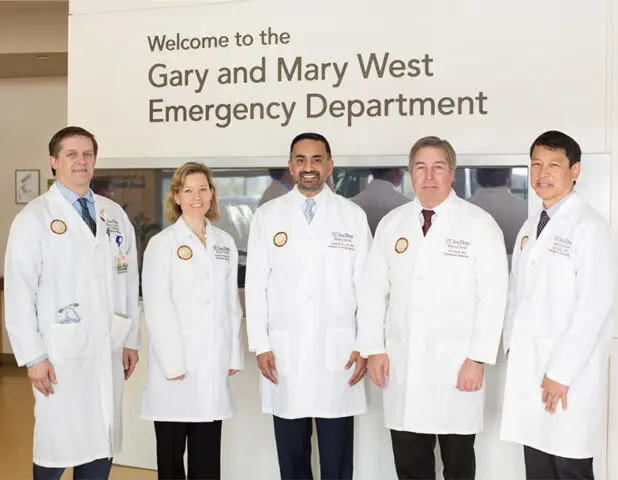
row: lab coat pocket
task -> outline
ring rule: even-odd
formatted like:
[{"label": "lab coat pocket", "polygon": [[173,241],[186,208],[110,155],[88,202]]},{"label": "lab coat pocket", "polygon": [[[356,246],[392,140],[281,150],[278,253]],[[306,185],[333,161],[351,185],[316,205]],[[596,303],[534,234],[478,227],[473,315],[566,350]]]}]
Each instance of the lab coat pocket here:
[{"label": "lab coat pocket", "polygon": [[287,330],[274,329],[269,330],[269,338],[272,352],[275,359],[275,364],[277,372],[283,374],[287,373],[290,369],[289,336]]},{"label": "lab coat pocket", "polygon": [[50,328],[48,350],[51,363],[60,363],[73,361],[91,357],[91,346],[89,332],[87,328],[83,322],[75,323],[52,323]]},{"label": "lab coat pocket", "polygon": [[355,328],[331,328],[327,330],[326,345],[326,365],[329,370],[336,371],[344,371],[347,363],[354,349],[355,335]]},{"label": "lab coat pocket", "polygon": [[[194,328],[190,330],[182,330],[182,335],[184,348],[185,366],[187,372],[191,372],[197,370],[199,364],[200,352],[200,336]],[[204,349],[203,355],[207,355],[206,349]]]},{"label": "lab coat pocket", "polygon": [[130,330],[132,322],[128,317],[118,314],[114,314],[112,320],[110,329],[111,347],[113,352],[123,347],[126,339]]}]

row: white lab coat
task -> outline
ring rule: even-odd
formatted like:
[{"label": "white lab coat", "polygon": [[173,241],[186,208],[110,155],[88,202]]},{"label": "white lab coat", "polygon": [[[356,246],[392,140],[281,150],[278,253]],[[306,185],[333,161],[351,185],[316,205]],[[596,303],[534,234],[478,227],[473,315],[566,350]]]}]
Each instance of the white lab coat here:
[{"label": "white lab coat", "polygon": [[325,187],[316,198],[317,205],[313,222],[307,225],[302,209],[305,198],[295,187],[291,192],[265,204],[257,210],[250,231],[245,292],[249,349],[258,353],[273,351],[279,384],[275,386],[261,375],[262,411],[287,419],[307,417],[333,418],[357,415],[367,411],[363,382],[351,387],[347,384],[355,369],[345,370],[345,366],[356,347],[356,313],[359,287],[371,237],[364,212],[356,205]]},{"label": "white lab coat", "polygon": [[[53,386],[55,392],[47,398],[35,389],[34,463],[46,467],[69,467],[112,456],[120,451],[122,436],[122,396],[124,385],[122,347],[137,349],[139,336],[138,277],[134,230],[126,214],[119,205],[104,197],[94,195],[97,226],[96,238],[73,207],[54,184],[48,192],[29,203],[15,218],[11,226],[5,258],[5,299],[6,325],[16,359],[20,366],[47,353],[55,369],[57,384]],[[118,272],[117,263],[120,253],[128,265],[126,272]]]},{"label": "white lab coat", "polygon": [[378,224],[385,215],[394,209],[402,205],[411,201],[411,199],[397,190],[392,183],[385,180],[375,179],[361,192],[349,200],[360,206],[366,213],[369,225],[372,235],[374,234]]},{"label": "white lab coat", "polygon": [[512,254],[516,238],[518,233],[528,216],[528,204],[526,200],[511,193],[510,189],[506,186],[494,187],[484,187],[478,186],[473,196],[469,198],[470,202],[480,207],[492,215],[502,230],[508,255]]},{"label": "white lab coat", "polygon": [[463,392],[456,389],[459,370],[466,358],[491,364],[495,362],[499,345],[506,304],[508,275],[506,254],[501,230],[488,213],[452,194],[436,209],[428,235],[423,237],[420,218],[422,208],[418,200],[400,207],[389,214],[379,224],[366,266],[359,310],[359,342],[363,356],[387,352],[390,360],[390,379],[383,391],[385,425],[390,429],[433,434],[473,434],[482,430],[485,387],[476,392]]},{"label": "white lab coat", "polygon": [[[238,255],[234,241],[230,235],[206,221],[206,247],[180,217],[177,222],[153,237],[148,244],[144,257],[142,281],[145,317],[149,335],[149,359],[147,380],[143,397],[142,418],[157,421],[207,422],[229,418],[234,414],[228,386],[228,369],[242,369],[243,355],[241,340],[241,327],[242,311],[238,295],[237,278]],[[180,381],[168,380],[185,373],[185,379]]]},{"label": "white lab coat", "polygon": [[[599,454],[606,425],[604,419],[607,396],[608,361],[613,328],[613,309],[615,286],[615,259],[608,226],[599,214],[575,194],[569,197],[547,224],[537,241],[536,234],[540,211],[528,219],[519,233],[513,258],[508,311],[504,334],[504,351],[509,353],[501,438],[535,448],[550,454],[571,458],[588,458]],[[546,413],[541,398],[541,382],[545,373],[551,379],[568,386],[568,409],[563,411],[560,404],[555,414]]]}]

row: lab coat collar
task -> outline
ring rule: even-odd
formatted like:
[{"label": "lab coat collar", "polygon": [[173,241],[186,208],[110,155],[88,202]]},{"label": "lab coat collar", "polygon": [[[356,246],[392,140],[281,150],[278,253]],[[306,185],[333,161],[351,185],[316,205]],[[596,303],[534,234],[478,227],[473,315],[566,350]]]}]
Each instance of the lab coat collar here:
[{"label": "lab coat collar", "polygon": [[[447,213],[450,209],[459,199],[455,191],[451,189],[448,197],[440,204],[432,209],[435,213],[436,218]],[[421,215],[421,212],[424,208],[420,202],[417,195],[413,201],[414,207],[414,211],[416,216]]]},{"label": "lab coat collar", "polygon": [[[311,197],[316,201],[316,213],[321,204],[328,204],[332,198],[334,194],[325,183],[322,189],[315,197]],[[293,205],[301,209],[305,201],[309,197],[305,197],[299,190],[296,184],[289,194],[288,194]]]},{"label": "lab coat collar", "polygon": [[581,203],[581,199],[574,192],[564,199],[564,202],[556,212],[551,216],[549,221],[543,231],[541,236],[537,239],[536,236],[537,228],[541,213],[545,209],[542,207],[536,212],[535,216],[530,218],[527,223],[527,233],[523,235],[528,237],[528,241],[532,250],[538,245],[542,245],[548,241],[548,239],[553,238],[552,233],[551,233],[555,225],[555,219],[561,218],[562,216],[567,215],[572,208]]},{"label": "lab coat collar", "polygon": [[[59,181],[57,179],[54,184],[56,187],[71,204],[73,204],[81,198],[81,196],[71,190],[66,186]],[[87,194],[82,198],[86,198],[86,200],[94,205],[95,201],[93,191],[89,188]]]},{"label": "lab coat collar", "polygon": [[568,202],[569,198],[575,194],[574,190],[570,192],[558,202],[554,205],[548,209],[544,209],[547,213],[550,219],[554,217],[563,206]]},{"label": "lab coat collar", "polygon": [[[553,212],[550,216],[550,224],[552,219],[558,218],[568,213],[570,209],[581,202],[581,201],[576,192],[573,191],[556,205],[559,208]],[[534,228],[536,228],[542,211],[545,210],[543,206],[536,212],[535,217]]]},{"label": "lab coat collar", "polygon": [[[177,220],[174,225],[177,230],[181,235],[185,237],[194,238],[199,241],[197,237],[186,223],[181,215]],[[204,219],[206,227],[206,243],[208,244],[211,237],[212,230],[212,226],[210,220],[205,217]]]},{"label": "lab coat collar", "polygon": [[81,216],[70,202],[63,194],[55,182],[50,188],[46,194],[50,196],[51,201],[57,204],[61,209],[65,218],[72,218],[72,221],[67,220],[67,223],[71,223],[71,228],[74,226],[96,244],[103,238],[107,230],[107,226],[99,200],[94,195],[95,219],[97,226],[97,231],[96,236],[93,236],[91,231],[84,221]]}]

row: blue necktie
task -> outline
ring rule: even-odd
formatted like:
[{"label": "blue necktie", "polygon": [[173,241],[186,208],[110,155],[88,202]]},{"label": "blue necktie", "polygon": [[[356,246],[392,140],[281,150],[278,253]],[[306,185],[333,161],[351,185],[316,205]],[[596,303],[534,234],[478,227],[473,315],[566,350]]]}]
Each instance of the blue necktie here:
[{"label": "blue necktie", "polygon": [[307,198],[309,199],[306,199],[303,205],[303,212],[306,220],[309,225],[312,221],[314,217],[314,209],[316,205],[316,201],[312,198]]},{"label": "blue necktie", "polygon": [[92,232],[95,237],[96,235],[96,223],[90,214],[87,203],[87,199],[82,197],[78,199],[80,205],[82,210],[81,214],[82,218],[85,222]]},{"label": "blue necktie", "polygon": [[538,225],[537,226],[537,238],[538,238],[545,227],[548,223],[550,219],[550,218],[546,211],[544,209],[541,213]]}]

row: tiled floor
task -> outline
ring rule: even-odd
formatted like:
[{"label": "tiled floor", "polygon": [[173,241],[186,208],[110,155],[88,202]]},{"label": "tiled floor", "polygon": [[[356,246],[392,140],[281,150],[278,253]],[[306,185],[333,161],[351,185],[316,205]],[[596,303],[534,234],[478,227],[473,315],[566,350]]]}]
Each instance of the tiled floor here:
[{"label": "tiled floor", "polygon": [[[24,480],[32,478],[32,440],[34,419],[33,414],[33,397],[30,385],[25,369],[7,366],[0,366],[0,480]],[[154,471],[112,466],[111,480],[154,480],[158,477]],[[72,480],[72,474],[68,471],[63,475],[62,480]]]}]

